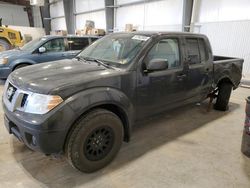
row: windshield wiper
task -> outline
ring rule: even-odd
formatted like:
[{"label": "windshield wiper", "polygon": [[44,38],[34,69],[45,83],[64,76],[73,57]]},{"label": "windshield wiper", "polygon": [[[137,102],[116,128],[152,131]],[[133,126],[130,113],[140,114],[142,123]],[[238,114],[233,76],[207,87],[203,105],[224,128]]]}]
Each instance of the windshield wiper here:
[{"label": "windshield wiper", "polygon": [[105,63],[100,60],[94,58],[90,58],[77,56],[79,59],[80,61],[82,59],[86,61],[90,61],[98,63],[99,67],[101,65],[107,68],[109,68],[114,69],[114,68],[110,66],[111,65]]},{"label": "windshield wiper", "polygon": [[79,56],[75,56],[77,57],[73,57],[79,61],[81,60],[85,60],[81,57]]}]

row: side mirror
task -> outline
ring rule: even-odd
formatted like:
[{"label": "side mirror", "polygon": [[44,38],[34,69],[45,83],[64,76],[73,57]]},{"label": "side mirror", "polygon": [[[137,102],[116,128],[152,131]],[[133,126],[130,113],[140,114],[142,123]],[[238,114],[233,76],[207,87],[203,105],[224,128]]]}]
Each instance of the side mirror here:
[{"label": "side mirror", "polygon": [[148,69],[143,72],[150,72],[164,70],[168,69],[168,60],[166,59],[153,59],[148,63],[147,68]]},{"label": "side mirror", "polygon": [[45,53],[46,52],[46,48],[44,47],[40,47],[38,50],[39,53]]}]

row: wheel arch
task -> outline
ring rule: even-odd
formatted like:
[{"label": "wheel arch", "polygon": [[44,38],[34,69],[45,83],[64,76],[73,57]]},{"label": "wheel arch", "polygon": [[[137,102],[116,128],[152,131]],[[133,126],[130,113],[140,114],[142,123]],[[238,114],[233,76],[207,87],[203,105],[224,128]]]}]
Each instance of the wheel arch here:
[{"label": "wheel arch", "polygon": [[[109,93],[111,97],[110,99],[104,98],[100,101],[96,101],[89,104],[85,103],[83,107],[84,101],[81,101],[81,103],[77,100],[76,99],[76,103],[73,103],[69,104],[75,113],[77,113],[76,118],[71,124],[68,129],[66,137],[64,143],[64,151],[69,137],[74,127],[78,121],[87,114],[92,111],[96,109],[105,109],[112,112],[118,116],[121,120],[123,125],[124,132],[124,136],[123,140],[128,143],[130,139],[132,125],[134,121],[134,113],[133,106],[132,106],[127,98],[125,100],[125,95],[121,96],[122,94],[120,91],[112,89],[108,90],[110,91],[114,91]],[[93,97],[94,96],[98,96],[98,91],[102,94],[107,91],[100,88],[92,89],[95,90],[91,92],[93,96],[91,96],[96,99],[98,97]],[[88,101],[89,100],[86,95],[87,91],[81,93],[85,93],[85,95],[81,95],[76,98],[82,97],[81,98]],[[116,100],[114,100],[115,96],[117,96]],[[119,97],[124,98],[120,100]],[[99,91],[97,90],[100,89]],[[120,95],[117,94],[119,93]],[[106,95],[101,95],[104,96]]]},{"label": "wheel arch", "polygon": [[124,141],[129,141],[130,135],[130,126],[129,119],[128,115],[122,107],[116,104],[112,103],[101,103],[92,106],[85,110],[77,119],[72,126],[72,128],[74,124],[85,115],[92,111],[96,109],[104,109],[112,112],[118,116],[121,120],[123,124],[124,132]]},{"label": "wheel arch", "polygon": [[28,65],[32,65],[36,63],[36,62],[33,61],[27,58],[22,58],[18,59],[14,59],[11,63],[10,61],[10,65],[11,71],[14,71],[15,68],[20,65],[24,64]]},{"label": "wheel arch", "polygon": [[63,150],[65,151],[69,138],[74,128],[78,121],[79,121],[86,115],[92,111],[96,110],[97,109],[104,109],[112,112],[118,116],[122,122],[123,126],[124,134],[124,138],[122,139],[126,142],[129,142],[130,138],[131,131],[130,124],[128,116],[124,110],[119,106],[115,104],[109,103],[104,103],[102,104],[97,104],[89,108],[84,112],[76,118],[76,119],[71,125],[66,136],[64,143]]},{"label": "wheel arch", "polygon": [[23,63],[19,63],[13,66],[12,71],[14,71],[15,70],[17,66],[24,65],[32,65],[32,63],[26,62],[21,62]]},{"label": "wheel arch", "polygon": [[217,82],[216,87],[218,87],[223,83],[229,83],[233,85],[233,88],[236,88],[237,87],[236,84],[232,81],[233,80],[228,77],[223,77]]}]

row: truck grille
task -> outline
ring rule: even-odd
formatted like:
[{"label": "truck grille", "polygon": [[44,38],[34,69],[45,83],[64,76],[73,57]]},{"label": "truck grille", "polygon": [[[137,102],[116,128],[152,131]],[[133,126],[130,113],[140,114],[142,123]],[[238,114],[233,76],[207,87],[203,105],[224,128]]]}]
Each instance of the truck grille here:
[{"label": "truck grille", "polygon": [[21,102],[21,107],[23,108],[25,106],[28,96],[28,94],[24,94]]},{"label": "truck grille", "polygon": [[24,108],[27,101],[28,100],[29,92],[24,91],[18,88],[7,80],[5,84],[4,92],[3,97],[3,101],[6,106],[9,109],[7,110],[13,111],[17,109],[21,109]]},{"label": "truck grille", "polygon": [[12,102],[13,98],[13,96],[14,96],[17,89],[11,84],[9,82],[8,87],[6,92],[6,96],[9,101]]}]

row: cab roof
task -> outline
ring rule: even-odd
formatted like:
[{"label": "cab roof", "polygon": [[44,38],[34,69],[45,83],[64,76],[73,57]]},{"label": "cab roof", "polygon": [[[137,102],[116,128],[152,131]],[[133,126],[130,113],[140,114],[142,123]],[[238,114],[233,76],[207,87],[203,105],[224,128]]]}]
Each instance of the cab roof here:
[{"label": "cab roof", "polygon": [[[204,37],[205,35],[197,33],[184,32],[180,32],[164,31],[137,31],[133,32],[130,32],[138,35],[143,35],[151,37],[151,36],[162,35],[180,35],[187,36],[200,37]],[[120,33],[127,33],[125,32],[117,32],[117,34]]]},{"label": "cab roof", "polygon": [[44,38],[48,39],[63,38],[72,38],[70,37],[75,38],[100,38],[100,36],[90,35],[82,35],[84,36],[72,35],[63,36],[57,35],[46,35],[41,38]]}]

